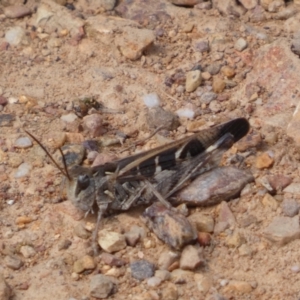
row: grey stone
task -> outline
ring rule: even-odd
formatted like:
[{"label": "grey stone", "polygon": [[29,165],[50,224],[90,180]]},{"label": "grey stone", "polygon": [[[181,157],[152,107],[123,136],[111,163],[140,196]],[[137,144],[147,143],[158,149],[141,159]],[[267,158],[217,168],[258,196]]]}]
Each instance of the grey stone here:
[{"label": "grey stone", "polygon": [[117,287],[114,281],[111,277],[100,274],[99,274],[97,275],[96,275],[91,278],[90,287],[90,294],[92,297],[99,298],[101,299],[106,298],[113,294],[117,292]]},{"label": "grey stone", "polygon": [[248,45],[247,41],[245,39],[241,38],[239,38],[234,45],[234,48],[238,51],[240,52],[246,49]]},{"label": "grey stone", "polygon": [[291,217],[293,217],[297,215],[299,211],[300,207],[299,203],[296,200],[292,199],[284,199],[281,205],[283,214],[286,216]]},{"label": "grey stone", "polygon": [[143,280],[151,277],[154,276],[155,270],[155,265],[146,260],[141,260],[133,262],[130,265],[131,273],[132,277],[139,280]]}]

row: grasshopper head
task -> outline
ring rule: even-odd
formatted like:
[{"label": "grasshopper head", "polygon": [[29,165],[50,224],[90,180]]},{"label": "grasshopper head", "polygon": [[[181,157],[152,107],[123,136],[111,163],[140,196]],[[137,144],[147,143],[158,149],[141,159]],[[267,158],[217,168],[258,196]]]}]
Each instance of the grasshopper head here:
[{"label": "grasshopper head", "polygon": [[95,180],[91,173],[90,168],[88,168],[76,165],[72,167],[69,171],[69,177],[66,182],[66,189],[68,198],[72,203],[76,207],[86,212],[91,212],[96,199]]}]

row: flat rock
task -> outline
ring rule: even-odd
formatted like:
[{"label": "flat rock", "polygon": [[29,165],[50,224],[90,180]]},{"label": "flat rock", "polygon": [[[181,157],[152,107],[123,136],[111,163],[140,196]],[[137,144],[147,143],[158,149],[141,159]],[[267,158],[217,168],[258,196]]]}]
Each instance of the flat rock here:
[{"label": "flat rock", "polygon": [[150,229],[163,241],[172,247],[176,249],[180,249],[185,245],[195,240],[197,236],[195,231],[185,216],[168,209],[160,203],[156,202],[146,209],[142,216],[143,220]]},{"label": "flat rock", "polygon": [[139,59],[142,55],[144,50],[152,45],[155,39],[155,36],[152,30],[147,29],[129,28],[125,29],[122,34],[115,39],[115,43],[118,48],[122,54],[122,55],[131,60],[135,60]]},{"label": "flat rock", "polygon": [[116,232],[109,231],[105,230],[103,230],[99,232],[99,234],[98,243],[103,250],[109,253],[111,253],[119,251],[125,248],[126,247],[126,243],[125,236]]},{"label": "flat rock", "polygon": [[280,245],[284,245],[296,239],[300,239],[300,233],[299,216],[296,216],[292,218],[288,217],[278,216],[273,219],[273,220],[269,225],[264,231],[264,235],[267,239]]},{"label": "flat rock", "polygon": [[164,270],[168,270],[171,265],[175,262],[179,260],[179,255],[177,252],[171,251],[165,251],[161,253],[158,260],[158,265],[160,269]]},{"label": "flat rock", "polygon": [[97,298],[104,299],[117,292],[117,286],[115,281],[112,277],[103,275],[101,274],[97,274],[91,278],[90,287],[90,295],[93,297]]},{"label": "flat rock", "polygon": [[183,270],[193,270],[200,266],[204,263],[204,259],[202,253],[202,249],[198,247],[192,245],[188,245],[183,249],[182,254],[180,260],[180,268]]},{"label": "flat rock", "polygon": [[193,225],[194,225],[197,230],[198,231],[202,232],[206,232],[210,233],[214,231],[214,220],[212,217],[212,216],[204,214],[200,212],[196,212],[188,217],[189,222]]},{"label": "flat rock", "polygon": [[221,168],[216,168],[203,174],[198,177],[187,187],[180,192],[179,195],[175,201],[178,203],[186,203],[187,205],[198,206],[203,206],[216,204],[222,201],[231,199],[238,196],[240,192],[245,186],[246,184],[251,182],[254,180],[252,175],[250,172],[233,167],[219,167]]}]

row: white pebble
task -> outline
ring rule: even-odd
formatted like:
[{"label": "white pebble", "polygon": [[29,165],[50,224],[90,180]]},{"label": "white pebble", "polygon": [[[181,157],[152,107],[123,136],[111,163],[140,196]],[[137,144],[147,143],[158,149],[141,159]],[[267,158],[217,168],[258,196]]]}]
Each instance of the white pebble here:
[{"label": "white pebble", "polygon": [[143,100],[146,106],[150,108],[157,107],[160,105],[160,100],[157,94],[155,93],[149,93],[151,94],[147,94],[143,96]]},{"label": "white pebble", "polygon": [[20,27],[17,26],[10,29],[5,33],[5,39],[10,45],[15,46],[16,46],[21,43],[22,40],[25,35],[25,30]]},{"label": "white pebble", "polygon": [[220,285],[223,287],[227,285],[229,281],[225,279],[224,279],[220,281]]},{"label": "white pebble", "polygon": [[18,103],[19,100],[15,97],[9,97],[8,99],[8,103],[11,104],[13,104]]},{"label": "white pebble", "polygon": [[148,286],[154,287],[160,285],[160,284],[162,281],[160,278],[156,277],[152,277],[148,279],[147,282]]},{"label": "white pebble", "polygon": [[177,109],[176,113],[180,118],[185,117],[183,118],[193,119],[195,115],[195,113],[192,109],[188,108],[182,108],[178,110]]},{"label": "white pebble", "polygon": [[28,148],[32,146],[32,141],[27,137],[21,137],[19,138],[15,141],[14,147],[15,146],[17,148]]},{"label": "white pebble", "polygon": [[31,166],[27,163],[26,162],[19,165],[19,166],[14,176],[14,178],[20,178],[25,176],[28,175],[31,169]]},{"label": "white pebble", "polygon": [[300,271],[300,267],[297,265],[295,265],[291,267],[291,271],[295,273],[299,273]]},{"label": "white pebble", "polygon": [[70,113],[66,115],[63,115],[61,116],[61,120],[65,121],[67,123],[71,123],[77,119],[78,118],[74,113]]},{"label": "white pebble", "polygon": [[10,199],[5,202],[9,205],[13,205],[15,202],[15,200],[11,199]]}]

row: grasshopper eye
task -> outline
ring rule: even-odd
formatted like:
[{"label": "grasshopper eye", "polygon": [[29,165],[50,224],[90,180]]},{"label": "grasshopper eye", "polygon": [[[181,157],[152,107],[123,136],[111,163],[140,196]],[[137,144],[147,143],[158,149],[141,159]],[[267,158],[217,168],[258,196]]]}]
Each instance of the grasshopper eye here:
[{"label": "grasshopper eye", "polygon": [[84,174],[86,175],[79,175],[77,181],[78,186],[80,190],[84,190],[88,187],[90,183],[90,179],[88,175]]}]

